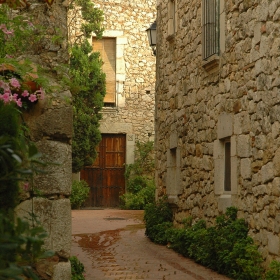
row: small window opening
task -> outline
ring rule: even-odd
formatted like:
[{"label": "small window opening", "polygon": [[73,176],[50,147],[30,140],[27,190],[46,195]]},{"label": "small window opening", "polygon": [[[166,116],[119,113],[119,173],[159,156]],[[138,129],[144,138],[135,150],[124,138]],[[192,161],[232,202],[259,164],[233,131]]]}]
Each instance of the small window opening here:
[{"label": "small window opening", "polygon": [[108,103],[104,102],[104,107],[108,107],[112,108],[116,107],[115,104],[116,103]]},{"label": "small window opening", "polygon": [[231,145],[230,140],[226,140],[225,143],[224,147],[225,149],[225,157],[224,155],[225,162],[225,166],[224,183],[224,190],[227,191],[231,191],[231,151]]}]

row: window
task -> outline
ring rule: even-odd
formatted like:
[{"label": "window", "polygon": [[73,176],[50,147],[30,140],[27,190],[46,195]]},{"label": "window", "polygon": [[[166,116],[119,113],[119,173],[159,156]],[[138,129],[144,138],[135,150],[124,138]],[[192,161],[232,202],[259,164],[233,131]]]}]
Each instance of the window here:
[{"label": "window", "polygon": [[224,191],[231,191],[231,144],[230,139],[226,139],[224,142],[224,161],[225,159],[224,166],[225,170],[224,171]]},{"label": "window", "polygon": [[202,22],[202,48],[203,48],[202,52],[202,56],[203,60],[207,60],[210,56],[217,54],[219,54],[219,47],[220,25],[219,21],[220,17],[219,12],[220,14],[219,0],[201,0],[203,1],[203,5],[202,7],[203,11]]},{"label": "window", "polygon": [[97,39],[93,37],[92,41],[93,49],[94,51],[99,52],[100,52],[102,61],[103,61],[103,65],[102,69],[103,71],[106,75],[106,94],[104,98],[104,106],[107,107],[114,107],[116,103],[116,38],[104,38],[97,40]]},{"label": "window", "polygon": [[177,0],[169,0],[168,3],[168,38],[170,38],[174,36],[176,29],[176,5],[175,1]]}]

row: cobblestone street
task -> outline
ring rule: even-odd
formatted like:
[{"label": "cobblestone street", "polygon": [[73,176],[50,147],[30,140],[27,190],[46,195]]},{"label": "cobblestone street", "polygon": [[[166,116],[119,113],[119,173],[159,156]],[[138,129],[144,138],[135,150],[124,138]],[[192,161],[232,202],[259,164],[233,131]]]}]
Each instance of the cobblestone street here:
[{"label": "cobblestone street", "polygon": [[72,210],[72,255],[78,256],[78,259],[85,265],[86,275],[86,280],[109,280],[132,279],[139,279],[152,280],[156,279],[167,280],[201,280],[205,279],[210,280],[226,280],[227,278],[195,263],[189,259],[183,257],[167,247],[154,244],[144,234],[145,230],[143,222],[143,211],[133,210],[102,209],[98,210]]}]

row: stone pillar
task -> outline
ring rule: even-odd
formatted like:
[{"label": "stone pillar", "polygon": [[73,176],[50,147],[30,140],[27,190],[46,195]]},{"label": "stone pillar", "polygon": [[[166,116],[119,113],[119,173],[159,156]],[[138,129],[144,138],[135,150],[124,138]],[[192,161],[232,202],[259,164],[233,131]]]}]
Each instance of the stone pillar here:
[{"label": "stone pillar", "polygon": [[[44,32],[44,38],[36,45],[36,49],[30,49],[26,55],[30,60],[47,70],[46,76],[49,82],[49,89],[46,89],[46,98],[40,101],[30,110],[23,113],[23,118],[30,130],[30,137],[42,154],[42,160],[48,164],[45,169],[46,173],[35,175],[33,182],[33,191],[29,190],[24,201],[19,204],[16,209],[16,213],[21,217],[25,217],[32,211],[38,218],[49,235],[45,240],[44,249],[55,251],[55,255],[50,259],[39,261],[36,268],[42,279],[65,280],[71,280],[71,268],[69,260],[71,249],[71,210],[69,197],[71,192],[72,174],[71,149],[72,127],[72,118],[71,93],[65,89],[61,82],[61,78],[55,70],[57,65],[68,64],[67,35],[67,11],[61,0],[55,0],[51,7],[44,2],[30,1],[31,5],[23,13],[27,13],[34,23],[40,24],[47,28]],[[52,41],[53,35],[61,35],[60,39],[56,41]]]}]

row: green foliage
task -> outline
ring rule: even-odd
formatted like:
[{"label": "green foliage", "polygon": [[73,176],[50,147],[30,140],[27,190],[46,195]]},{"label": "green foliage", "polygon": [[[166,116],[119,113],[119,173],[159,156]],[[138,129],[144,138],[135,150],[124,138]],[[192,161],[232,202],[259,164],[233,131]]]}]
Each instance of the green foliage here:
[{"label": "green foliage", "polygon": [[1,209],[9,209],[15,207],[18,198],[19,192],[19,186],[18,181],[14,180],[18,176],[17,171],[21,164],[22,160],[19,156],[14,150],[19,150],[19,146],[18,139],[20,136],[20,132],[19,113],[15,107],[15,106],[9,104],[5,105],[0,99],[0,201]]},{"label": "green foliage", "polygon": [[23,181],[32,185],[32,176],[43,172],[42,168],[46,164],[39,160],[41,155],[38,151],[35,145],[26,138],[23,132],[26,130],[24,126],[20,124],[20,120],[21,112],[16,109],[15,104],[4,104],[2,100],[0,100],[0,201],[1,209],[7,210],[15,207],[18,201],[18,197],[20,192],[19,185],[19,181]]},{"label": "green foliage", "polygon": [[105,92],[105,75],[101,70],[102,63],[97,53],[91,53],[91,47],[87,41],[80,46],[73,46],[70,62],[70,66],[72,78],[71,85],[71,89],[73,96],[73,121],[74,131],[72,147],[72,166],[73,172],[79,172],[84,166],[91,165],[96,157],[97,154],[95,149],[101,139],[101,135],[99,129],[99,121],[101,118],[100,110],[102,109]]},{"label": "green foliage", "polygon": [[80,181],[73,181],[72,185],[72,189],[70,198],[71,208],[74,209],[79,209],[88,197],[90,189],[86,181],[82,180]]},{"label": "green foliage", "polygon": [[140,185],[144,182],[142,181],[141,183],[141,177],[146,176],[150,179],[150,178],[154,178],[154,173],[155,167],[153,153],[154,144],[153,141],[150,141],[142,143],[138,141],[136,143],[135,158],[135,162],[126,166],[125,176],[128,181],[128,186],[127,186],[132,192],[135,187],[135,183]]},{"label": "green foliage", "polygon": [[126,187],[127,193],[120,197],[122,206],[121,207],[125,209],[144,209],[144,206],[149,203],[153,203],[155,198],[154,168],[153,147],[153,141],[149,141],[145,143],[136,142],[135,162],[126,166],[125,176],[126,178]]},{"label": "green foliage", "polygon": [[280,263],[279,261],[273,260],[270,264],[268,271],[266,272],[265,279],[268,280],[279,280],[280,278]]},{"label": "green foliage", "polygon": [[166,231],[171,228],[172,224],[172,220],[173,214],[167,202],[166,198],[162,198],[158,202],[150,203],[145,206],[144,220],[146,225],[146,229],[145,233],[150,239],[156,243],[163,244],[167,244],[168,241],[167,238],[169,236]]},{"label": "green foliage", "polygon": [[31,22],[31,19],[18,14],[13,13],[11,8],[6,5],[0,5],[0,25],[4,24],[6,28],[5,29],[6,33],[0,31],[0,58],[6,57],[6,55],[11,56],[18,56],[29,50],[31,46],[35,46],[41,40],[42,36],[40,36],[42,27],[33,25]]},{"label": "green foliage", "polygon": [[95,150],[101,139],[101,135],[99,129],[99,122],[101,118],[100,112],[103,106],[103,101],[106,91],[106,86],[105,75],[102,70],[102,62],[99,53],[92,52],[92,48],[87,39],[93,32],[100,38],[103,31],[101,24],[103,20],[103,16],[102,11],[94,7],[94,4],[88,0],[75,0],[70,4],[70,9],[74,9],[75,6],[81,9],[82,15],[84,22],[81,26],[81,36],[75,38],[75,43],[71,46],[70,57],[70,67],[69,71],[70,77],[68,81],[73,98],[73,123],[74,131],[72,147],[72,169],[74,173],[78,172],[84,167],[93,163],[97,155]]},{"label": "green foliage", "polygon": [[81,36],[77,37],[75,41],[75,43],[81,43],[81,40],[82,42],[84,38],[90,38],[91,34],[94,32],[99,39],[101,37],[104,30],[101,23],[103,22],[103,11],[95,7],[93,3],[89,0],[74,0],[72,1],[71,1],[69,9],[73,10],[78,7],[80,8],[83,20],[84,20],[80,28]]},{"label": "green foliage", "polygon": [[146,186],[138,191],[138,192],[133,193],[129,193],[129,192],[125,194],[120,197],[121,201],[122,208],[125,209],[129,209],[140,210],[144,208],[148,203],[153,203],[155,194],[155,187],[153,183],[148,181],[147,183],[146,181]]},{"label": "green foliage", "polygon": [[[262,259],[260,254],[252,239],[248,235],[248,227],[243,219],[237,219],[237,209],[233,207],[228,208],[225,215],[217,217],[215,226],[207,228],[205,220],[200,220],[191,226],[192,219],[190,218],[184,221],[184,228],[176,228],[172,227],[171,218],[172,218],[171,211],[166,201],[162,201],[156,204],[149,204],[145,209],[144,219],[146,222],[146,235],[153,241],[157,243],[164,244],[170,243],[170,247],[184,256],[191,258],[201,264],[237,280],[253,280],[262,279],[263,273],[263,269],[261,265]],[[277,273],[276,265],[272,273]]]},{"label": "green foliage", "polygon": [[54,252],[44,252],[43,248],[44,240],[47,235],[45,231],[36,220],[34,216],[31,217],[33,222],[37,224],[31,227],[27,221],[17,218],[16,223],[14,222],[13,215],[7,215],[6,211],[5,213],[0,213],[0,279],[12,279],[21,280],[23,275],[31,279],[39,279],[33,270],[36,260],[40,258],[44,258],[52,256]]},{"label": "green foliage", "polygon": [[71,263],[71,280],[85,280],[85,278],[83,274],[85,272],[84,267],[84,265],[80,262],[76,256],[71,256],[69,259]]}]

